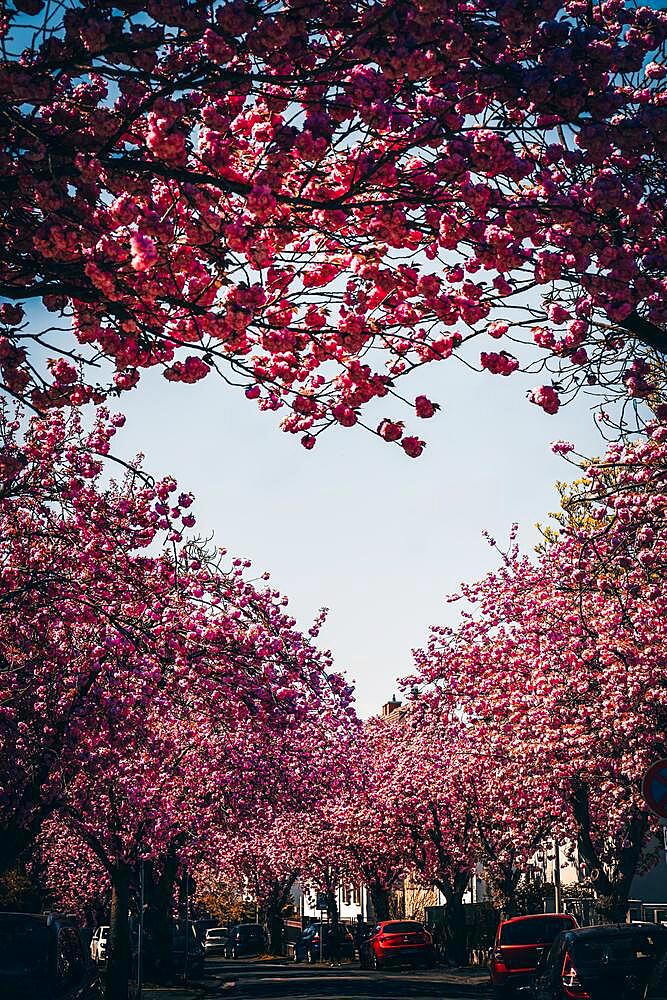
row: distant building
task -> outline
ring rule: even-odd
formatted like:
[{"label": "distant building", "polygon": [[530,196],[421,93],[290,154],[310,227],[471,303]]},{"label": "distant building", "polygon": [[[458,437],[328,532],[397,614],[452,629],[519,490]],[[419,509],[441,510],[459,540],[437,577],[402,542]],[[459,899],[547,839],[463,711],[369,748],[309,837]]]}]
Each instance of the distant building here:
[{"label": "distant building", "polygon": [[[345,883],[337,888],[336,897],[339,919],[348,923],[354,923],[359,919],[366,921],[373,919],[372,906],[366,887],[362,885]],[[308,918],[308,920],[319,920],[323,914],[323,910],[319,908],[319,904],[324,902],[316,892],[304,888],[298,881],[292,891],[292,898],[295,909],[300,918]],[[324,919],[328,918],[324,907]]]},{"label": "distant building", "polygon": [[382,706],[381,715],[384,718],[388,718],[395,715],[401,715],[400,710],[402,706],[402,701],[398,699],[392,694],[392,698]]}]

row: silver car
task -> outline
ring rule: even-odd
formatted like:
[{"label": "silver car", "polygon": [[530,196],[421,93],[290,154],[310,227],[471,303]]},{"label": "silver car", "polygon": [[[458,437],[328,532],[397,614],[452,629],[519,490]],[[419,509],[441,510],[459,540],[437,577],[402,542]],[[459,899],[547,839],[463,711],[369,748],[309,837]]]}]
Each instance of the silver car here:
[{"label": "silver car", "polygon": [[93,934],[90,944],[90,954],[93,961],[99,964],[104,963],[107,957],[107,948],[109,931],[109,927],[105,925],[96,928]]},{"label": "silver car", "polygon": [[218,927],[208,929],[205,934],[204,943],[204,947],[205,955],[224,954],[228,943],[229,933],[227,928]]}]

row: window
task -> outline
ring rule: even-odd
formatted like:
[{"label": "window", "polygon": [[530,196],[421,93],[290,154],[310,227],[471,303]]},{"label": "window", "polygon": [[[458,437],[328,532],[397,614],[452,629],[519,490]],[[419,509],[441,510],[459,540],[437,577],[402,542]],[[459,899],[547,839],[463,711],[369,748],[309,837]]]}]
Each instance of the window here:
[{"label": "window", "polygon": [[400,922],[396,921],[385,925],[384,930],[384,934],[400,934],[417,933],[423,931],[423,926],[416,922],[410,922],[406,921]]},{"label": "window", "polygon": [[551,944],[555,937],[562,931],[573,927],[572,919],[567,919],[555,917],[543,917],[545,918],[525,919],[507,923],[501,927],[500,938],[500,945],[528,945]]},{"label": "window", "polygon": [[630,967],[652,963],[665,946],[664,934],[657,934],[651,931],[634,933],[617,933],[606,935],[579,937],[574,941],[573,954],[575,964],[591,962],[613,966]]}]

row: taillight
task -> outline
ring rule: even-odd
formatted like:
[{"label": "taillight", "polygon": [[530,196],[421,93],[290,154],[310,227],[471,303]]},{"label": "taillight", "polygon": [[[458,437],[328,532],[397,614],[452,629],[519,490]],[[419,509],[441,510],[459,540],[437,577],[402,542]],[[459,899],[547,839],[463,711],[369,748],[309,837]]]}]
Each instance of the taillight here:
[{"label": "taillight", "polygon": [[563,963],[562,974],[562,983],[567,997],[571,1000],[590,1000],[590,995],[584,990],[570,956],[569,952],[566,952]]}]

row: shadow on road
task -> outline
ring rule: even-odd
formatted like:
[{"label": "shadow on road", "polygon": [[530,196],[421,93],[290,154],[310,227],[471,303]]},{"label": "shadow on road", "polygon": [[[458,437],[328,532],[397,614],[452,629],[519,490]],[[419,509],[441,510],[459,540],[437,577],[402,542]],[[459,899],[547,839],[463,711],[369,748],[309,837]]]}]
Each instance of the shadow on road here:
[{"label": "shadow on road", "polygon": [[401,971],[377,973],[346,966],[338,969],[320,968],[282,963],[239,962],[217,963],[208,969],[230,986],[230,979],[236,984],[227,994],[240,1000],[306,1000],[411,1000],[419,1000],[436,997],[446,1000],[463,1000],[467,998],[484,998],[491,995],[486,984],[471,984],[445,981],[440,973]]}]

